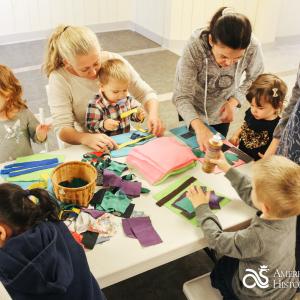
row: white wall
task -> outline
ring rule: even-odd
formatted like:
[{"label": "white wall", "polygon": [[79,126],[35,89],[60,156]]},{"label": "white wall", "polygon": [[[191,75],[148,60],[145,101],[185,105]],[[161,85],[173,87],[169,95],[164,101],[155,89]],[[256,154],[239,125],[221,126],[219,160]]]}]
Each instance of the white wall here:
[{"label": "white wall", "polygon": [[61,23],[67,23],[75,25],[84,25],[108,23],[113,23],[132,20],[133,16],[132,0],[0,0],[0,35],[6,35],[31,32],[37,31],[48,30],[56,26]]},{"label": "white wall", "polygon": [[38,38],[38,32],[44,32],[51,29],[61,23],[67,23],[77,25],[98,25],[92,29],[102,31],[134,28],[139,32],[168,48],[180,48],[189,37],[192,31],[196,28],[206,26],[215,11],[222,6],[232,6],[238,11],[247,15],[252,23],[254,32],[262,43],[269,43],[274,41],[277,36],[300,35],[300,22],[298,16],[300,9],[300,1],[295,0],[169,0],[0,0],[0,43],[8,36],[13,40],[31,34],[33,38]]},{"label": "white wall", "polygon": [[[277,36],[300,35],[300,22],[298,18],[298,13],[300,10],[300,2],[297,0],[291,0],[287,1],[281,0],[186,0],[164,0],[160,1],[152,0],[147,1],[143,0],[136,0],[134,22],[138,24],[137,29],[142,33],[176,52],[180,53],[184,43],[189,37],[194,29],[201,27],[206,26],[217,9],[223,6],[227,6],[234,7],[236,11],[247,15],[252,24],[254,33],[262,43],[273,43]],[[147,30],[141,30],[142,27]]]},{"label": "white wall", "polygon": [[164,30],[165,23],[166,1],[162,0],[136,0],[134,4],[134,16],[133,21],[136,25],[145,29],[151,29],[151,32],[156,35],[161,37],[165,35]]},{"label": "white wall", "polygon": [[278,20],[276,37],[280,37],[298,35],[300,35],[300,16],[299,18],[300,10],[300,1],[296,0],[291,0],[287,1],[283,0],[282,2],[281,0],[280,14]]}]

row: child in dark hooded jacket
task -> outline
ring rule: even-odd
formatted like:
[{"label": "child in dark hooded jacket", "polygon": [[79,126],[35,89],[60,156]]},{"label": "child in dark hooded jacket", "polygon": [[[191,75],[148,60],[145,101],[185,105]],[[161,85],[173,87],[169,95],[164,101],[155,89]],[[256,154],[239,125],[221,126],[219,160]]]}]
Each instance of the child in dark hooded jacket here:
[{"label": "child in dark hooded jacket", "polygon": [[59,221],[57,205],[50,198],[47,192],[41,189],[24,190],[19,186],[8,183],[0,184],[0,280],[13,299],[41,299],[45,300],[50,299],[60,300],[65,299],[96,299],[100,300],[106,299],[90,271],[84,251],[74,239],[68,229],[63,222]]}]

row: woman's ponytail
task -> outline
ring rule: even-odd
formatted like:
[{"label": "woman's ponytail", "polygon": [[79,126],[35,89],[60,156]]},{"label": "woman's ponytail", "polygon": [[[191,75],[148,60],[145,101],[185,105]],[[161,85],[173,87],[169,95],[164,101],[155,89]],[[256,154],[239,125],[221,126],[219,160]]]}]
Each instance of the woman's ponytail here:
[{"label": "woman's ponytail", "polygon": [[67,27],[67,26],[63,25],[59,25],[55,30],[50,37],[48,41],[46,50],[45,61],[43,67],[44,72],[46,73],[47,77],[49,77],[50,73],[55,70],[63,66],[63,59],[59,51],[58,41],[63,33]]}]

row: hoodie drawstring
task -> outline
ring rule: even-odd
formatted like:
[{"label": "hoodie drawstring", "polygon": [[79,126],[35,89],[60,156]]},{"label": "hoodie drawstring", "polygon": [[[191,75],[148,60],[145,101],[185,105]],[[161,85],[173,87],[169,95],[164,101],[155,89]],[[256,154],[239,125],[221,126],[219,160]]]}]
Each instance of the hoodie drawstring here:
[{"label": "hoodie drawstring", "polygon": [[208,115],[207,112],[207,107],[206,109],[207,103],[207,97],[208,81],[208,59],[206,56],[205,61],[206,65],[205,80],[205,85],[204,102],[204,108],[205,114],[207,125],[209,125]]}]

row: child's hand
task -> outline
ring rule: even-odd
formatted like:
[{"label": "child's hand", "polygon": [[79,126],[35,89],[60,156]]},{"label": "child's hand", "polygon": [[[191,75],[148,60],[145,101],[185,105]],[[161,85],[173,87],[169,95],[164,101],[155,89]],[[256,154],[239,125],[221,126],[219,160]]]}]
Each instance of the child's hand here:
[{"label": "child's hand", "polygon": [[104,125],[103,125],[106,130],[110,131],[114,131],[118,129],[120,122],[121,121],[117,121],[112,119],[108,119],[104,121]]},{"label": "child's hand", "polygon": [[194,208],[196,208],[202,204],[209,203],[209,200],[210,192],[204,193],[201,188],[200,186],[191,186],[187,192],[186,194],[187,198],[191,201]]},{"label": "child's hand", "polygon": [[39,124],[36,128],[36,136],[38,141],[40,142],[44,142],[46,140],[48,131],[51,129],[51,124]]},{"label": "child's hand", "polygon": [[234,146],[238,146],[240,141],[240,139],[238,135],[233,135],[229,140],[229,142],[233,144]]},{"label": "child's hand", "polygon": [[136,114],[137,119],[141,122],[143,122],[145,118],[145,112],[142,108],[138,108],[138,110]]},{"label": "child's hand", "polygon": [[221,150],[220,155],[221,156],[217,159],[211,159],[209,160],[210,162],[215,164],[222,170],[226,173],[231,167],[231,166],[227,161],[225,157],[223,152]]}]

